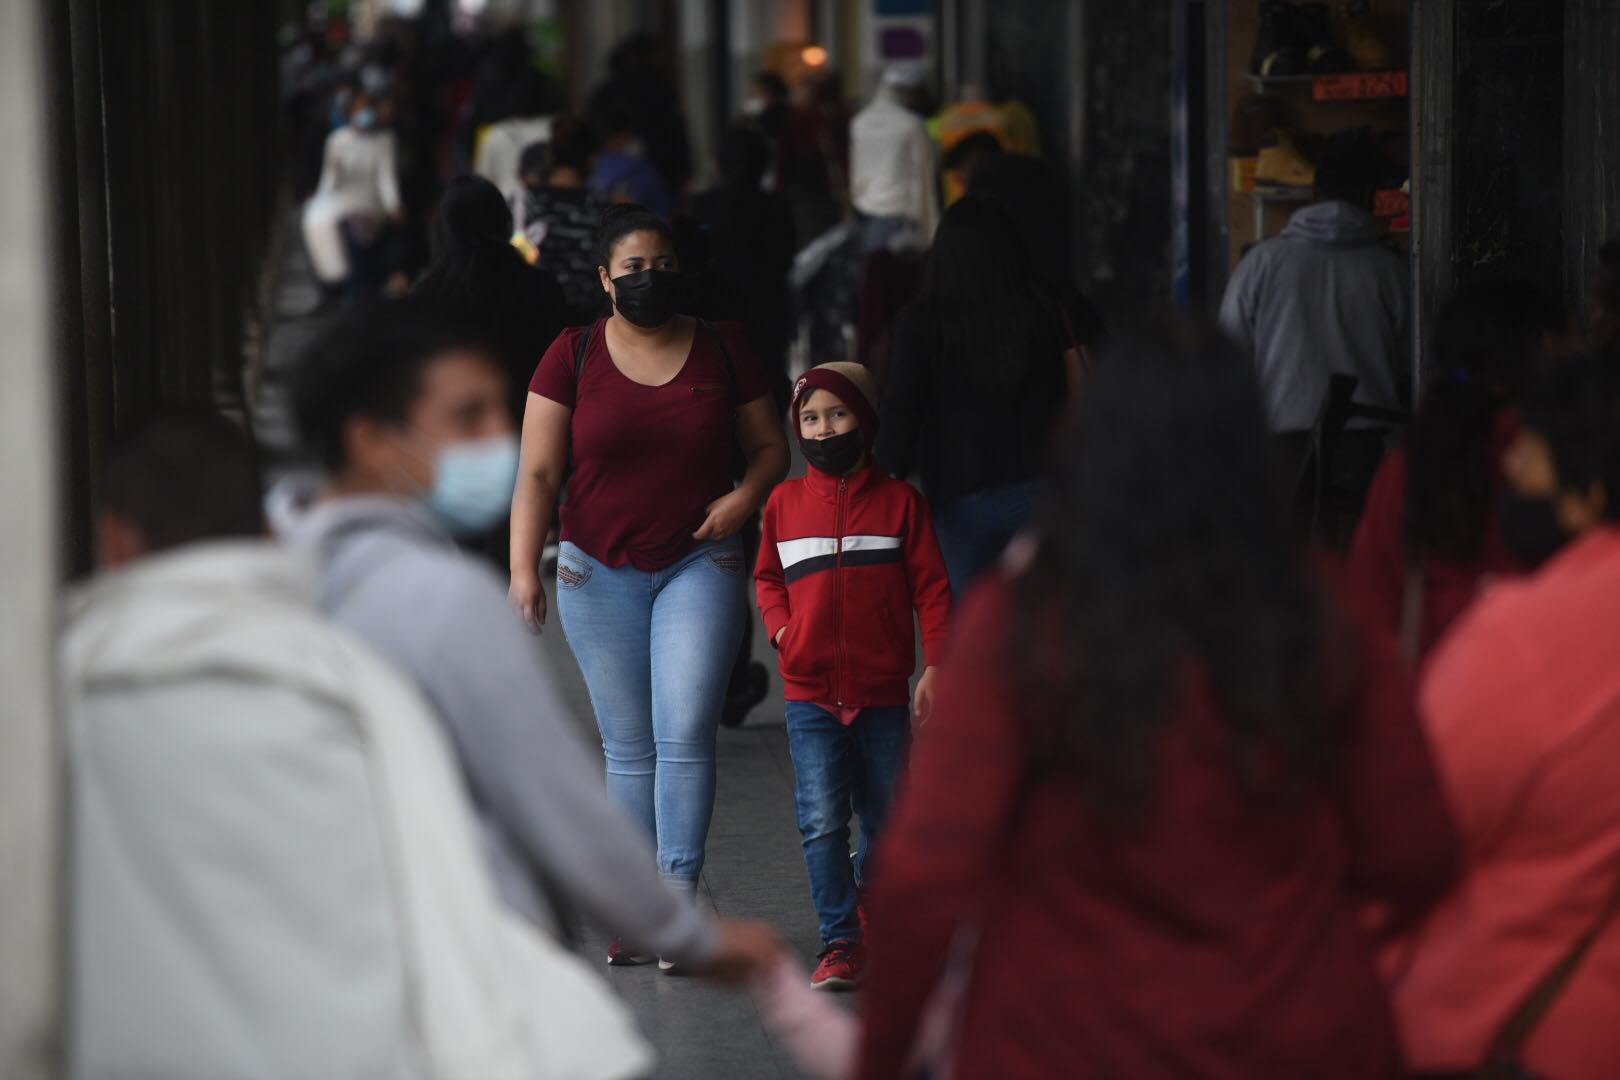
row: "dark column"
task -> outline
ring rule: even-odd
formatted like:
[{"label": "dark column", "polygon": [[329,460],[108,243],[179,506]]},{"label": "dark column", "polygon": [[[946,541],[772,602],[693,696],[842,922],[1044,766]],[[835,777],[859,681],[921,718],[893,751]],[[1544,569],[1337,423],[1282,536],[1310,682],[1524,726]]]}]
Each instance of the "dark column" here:
[{"label": "dark column", "polygon": [[1607,240],[1620,238],[1620,6],[1609,0],[1565,0],[1565,45],[1564,232],[1566,293],[1572,316],[1584,322],[1585,285],[1596,269],[1598,247]]},{"label": "dark column", "polygon": [[1114,323],[1129,322],[1161,313],[1170,301],[1171,178],[1170,149],[1170,5],[1168,0],[1123,4],[1101,0],[1087,0],[1084,13],[1083,55],[1069,58],[1085,79],[1084,141],[1081,173],[1070,181],[1078,186],[1080,265],[1088,276],[1084,286]]},{"label": "dark column", "polygon": [[1429,0],[1414,7],[1414,46],[1417,79],[1418,285],[1419,325],[1425,346],[1434,311],[1456,287],[1489,273],[1509,270],[1555,284],[1564,280],[1564,1],[1556,0]]}]

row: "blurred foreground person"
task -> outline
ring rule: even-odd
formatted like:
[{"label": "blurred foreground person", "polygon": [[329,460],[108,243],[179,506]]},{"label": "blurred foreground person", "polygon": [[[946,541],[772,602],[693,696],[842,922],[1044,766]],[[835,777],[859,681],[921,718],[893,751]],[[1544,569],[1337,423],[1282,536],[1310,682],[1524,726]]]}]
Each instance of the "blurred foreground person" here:
[{"label": "blurred foreground person", "polygon": [[1386,632],[1399,635],[1408,661],[1421,661],[1491,579],[1526,569],[1505,543],[1501,523],[1504,509],[1517,514],[1517,501],[1503,496],[1502,455],[1519,431],[1518,402],[1546,341],[1564,327],[1559,303],[1530,280],[1502,278],[1467,285],[1440,311],[1433,343],[1434,371],[1404,447],[1391,452],[1377,471],[1352,547],[1350,567],[1356,588],[1372,603]]},{"label": "blurred foreground person", "polygon": [[1393,1077],[1401,1073],[1397,1042],[1360,915],[1364,901],[1383,900],[1393,926],[1415,917],[1453,878],[1457,844],[1392,643],[1362,632],[1317,579],[1288,529],[1252,369],[1214,332],[1179,331],[1173,339],[1105,352],[1065,433],[1026,554],[967,601],[884,846],[871,910],[861,1077],[897,1076],[954,945],[972,952],[950,1075],[965,1077]]},{"label": "blurred foreground person", "polygon": [[1422,704],[1431,744],[1465,843],[1465,874],[1455,890],[1392,956],[1395,1013],[1412,1068],[1467,1076],[1486,1063],[1513,1062],[1525,1072],[1499,1073],[1557,1080],[1595,1080],[1614,1076],[1620,1055],[1620,806],[1620,546],[1620,383],[1612,366],[1579,358],[1556,365],[1526,406],[1524,428],[1507,454],[1505,469],[1510,489],[1528,508],[1505,535],[1531,563],[1548,558],[1538,573],[1487,591],[1435,653],[1422,686]]},{"label": "blurred foreground person", "polygon": [[421,687],[450,734],[483,819],[485,845],[507,905],[544,928],[558,930],[557,897],[617,937],[698,970],[732,971],[750,961],[751,933],[733,924],[718,924],[658,879],[652,846],[603,793],[598,763],[578,737],[551,668],[507,606],[504,586],[486,565],[461,553],[453,539],[489,530],[506,515],[517,470],[518,450],[501,362],[458,329],[428,317],[408,303],[394,302],[357,311],[306,358],[295,398],[300,427],[327,470],[326,485],[306,510],[288,509],[276,525],[289,539],[318,553],[321,565],[320,607],[398,665]]},{"label": "blurred foreground person", "polygon": [[264,540],[252,447],[227,421],[203,416],[162,420],[109,451],[98,526],[102,572],[70,599],[61,659],[73,779],[72,1074],[79,1077],[251,1078],[328,1077],[446,1078],[619,1077],[643,1075],[652,1060],[620,1003],[582,964],[500,909],[449,746],[416,691],[359,643],[322,621],[313,610],[314,576],[297,556]]}]

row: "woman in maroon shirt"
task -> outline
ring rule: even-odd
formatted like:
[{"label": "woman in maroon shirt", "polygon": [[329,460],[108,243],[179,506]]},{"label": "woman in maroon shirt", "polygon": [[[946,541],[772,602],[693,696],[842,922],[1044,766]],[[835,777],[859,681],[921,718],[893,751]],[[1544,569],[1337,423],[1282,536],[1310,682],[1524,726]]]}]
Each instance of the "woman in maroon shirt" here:
[{"label": "woman in maroon shirt", "polygon": [[[787,448],[778,416],[739,325],[713,325],[675,314],[680,282],[672,235],[664,221],[635,206],[617,206],[605,213],[599,239],[600,279],[615,308],[611,318],[561,334],[541,360],[530,385],[511,523],[511,600],[532,630],[539,632],[548,611],[538,572],[542,543],[561,495],[562,541],[557,570],[558,610],[588,686],[605,748],[608,792],[657,840],[659,871],[673,884],[692,892],[700,874],[715,791],[714,743],[721,705],[746,616],[745,563],[737,533],[787,471]],[[739,444],[749,464],[740,485],[731,483],[732,453]],[[609,963],[644,963],[615,942]]]},{"label": "woman in maroon shirt", "polygon": [[949,1077],[1377,1078],[1400,1075],[1397,1044],[1360,913],[1376,899],[1390,924],[1405,924],[1450,880],[1457,846],[1392,642],[1360,633],[1293,542],[1273,476],[1261,403],[1250,366],[1222,338],[1181,330],[1176,340],[1105,352],[1063,437],[1035,531],[1011,566],[969,599],[929,724],[918,733],[908,782],[883,849],[869,918],[870,959],[860,1077],[899,1076],[953,942],[971,949]]}]

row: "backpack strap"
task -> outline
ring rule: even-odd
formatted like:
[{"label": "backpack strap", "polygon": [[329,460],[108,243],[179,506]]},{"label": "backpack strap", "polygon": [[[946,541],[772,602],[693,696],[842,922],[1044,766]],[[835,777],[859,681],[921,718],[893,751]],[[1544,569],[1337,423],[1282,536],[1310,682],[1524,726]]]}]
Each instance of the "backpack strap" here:
[{"label": "backpack strap", "polygon": [[585,328],[579,336],[575,351],[573,376],[576,393],[576,408],[577,406],[577,393],[581,378],[585,360],[588,354],[589,348],[603,320],[598,319]]}]

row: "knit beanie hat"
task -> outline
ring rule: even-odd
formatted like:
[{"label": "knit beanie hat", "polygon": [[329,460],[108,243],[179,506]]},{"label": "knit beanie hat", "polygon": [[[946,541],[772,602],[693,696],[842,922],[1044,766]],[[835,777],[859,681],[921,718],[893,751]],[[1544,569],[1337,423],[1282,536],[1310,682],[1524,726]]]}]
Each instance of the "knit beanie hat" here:
[{"label": "knit beanie hat", "polygon": [[824,389],[844,402],[855,415],[868,440],[874,438],[878,430],[877,391],[874,381],[865,366],[855,362],[831,362],[812,368],[795,383],[790,414],[796,430],[801,401],[816,389]]}]

